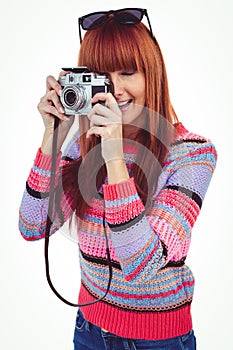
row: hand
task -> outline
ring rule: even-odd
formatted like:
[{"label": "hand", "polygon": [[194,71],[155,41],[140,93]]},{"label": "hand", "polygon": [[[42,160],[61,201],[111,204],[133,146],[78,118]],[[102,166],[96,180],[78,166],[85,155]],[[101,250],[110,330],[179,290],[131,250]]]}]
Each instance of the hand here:
[{"label": "hand", "polygon": [[[59,152],[64,141],[72,125],[74,120],[74,116],[68,116],[64,114],[64,110],[61,103],[59,98],[62,88],[61,86],[53,76],[48,76],[46,80],[46,93],[41,99],[38,105],[38,109],[42,117],[44,123],[45,129],[44,137],[42,143],[41,148],[42,152],[49,155],[52,151],[52,138],[54,130],[54,118],[57,117],[60,119],[58,137],[57,146],[57,153]],[[70,72],[61,71],[60,76],[64,76]]]},{"label": "hand", "polygon": [[[87,133],[87,139],[92,135],[99,136],[101,137],[101,143],[102,155],[106,163],[112,160],[120,159],[124,159],[123,147],[122,134],[122,114],[119,108],[115,99],[111,93],[97,93],[92,99],[92,103],[96,103],[89,114],[88,117],[90,121],[90,128]],[[106,106],[95,102],[104,101]]]},{"label": "hand", "polygon": [[[45,129],[53,131],[54,120],[54,116],[58,117],[62,121],[66,121],[65,128],[69,129],[73,122],[73,116],[68,116],[64,114],[64,109],[60,101],[60,96],[62,88],[56,79],[52,76],[48,76],[46,80],[46,91],[45,95],[41,98],[39,103],[37,107],[42,117],[45,127]],[[69,73],[62,71],[59,76],[63,76]]]}]

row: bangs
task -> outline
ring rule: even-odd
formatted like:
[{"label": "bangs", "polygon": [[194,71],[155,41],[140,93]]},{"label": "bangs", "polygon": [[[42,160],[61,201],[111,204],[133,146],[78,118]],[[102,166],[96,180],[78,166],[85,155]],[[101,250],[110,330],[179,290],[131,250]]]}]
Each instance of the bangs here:
[{"label": "bangs", "polygon": [[87,66],[89,70],[100,72],[112,72],[120,70],[135,70],[142,71],[144,67],[141,58],[143,50],[142,43],[140,48],[141,40],[138,31],[140,24],[131,26],[121,25],[114,21],[111,21],[94,30],[87,31],[85,35],[80,49],[79,56],[78,65],[83,66]]}]

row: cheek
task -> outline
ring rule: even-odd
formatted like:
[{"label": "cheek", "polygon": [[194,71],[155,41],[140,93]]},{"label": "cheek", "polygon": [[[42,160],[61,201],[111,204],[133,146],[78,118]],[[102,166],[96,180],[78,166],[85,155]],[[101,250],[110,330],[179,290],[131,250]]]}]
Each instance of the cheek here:
[{"label": "cheek", "polygon": [[144,79],[139,82],[137,83],[139,84],[135,85],[139,87],[137,91],[138,99],[140,102],[140,104],[144,106],[145,104],[145,81]]},{"label": "cheek", "polygon": [[139,92],[138,93],[137,101],[139,105],[144,106],[145,106],[145,92],[146,91],[142,90]]},{"label": "cheek", "polygon": [[133,120],[141,115],[144,109],[144,105],[142,100],[138,100],[136,104],[133,106],[132,113],[129,117],[129,118],[133,118],[131,119]]}]

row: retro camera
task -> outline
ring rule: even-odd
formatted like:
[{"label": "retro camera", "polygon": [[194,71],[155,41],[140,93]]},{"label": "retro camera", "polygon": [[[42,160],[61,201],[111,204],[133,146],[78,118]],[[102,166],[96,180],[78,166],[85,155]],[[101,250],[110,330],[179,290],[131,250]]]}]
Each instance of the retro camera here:
[{"label": "retro camera", "polygon": [[59,78],[59,82],[62,88],[60,99],[65,111],[65,114],[70,115],[81,114],[85,115],[89,113],[93,105],[91,102],[91,98],[98,92],[108,92],[110,89],[110,83],[108,78],[106,74],[102,74],[88,71],[87,67],[76,67],[74,68],[61,68],[65,71],[69,72],[68,74]]}]

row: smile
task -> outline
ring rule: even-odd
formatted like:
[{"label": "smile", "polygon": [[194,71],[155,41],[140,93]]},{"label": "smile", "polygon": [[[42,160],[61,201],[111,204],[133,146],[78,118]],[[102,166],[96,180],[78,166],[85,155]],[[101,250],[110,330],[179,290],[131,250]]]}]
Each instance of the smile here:
[{"label": "smile", "polygon": [[123,111],[127,110],[132,101],[132,99],[125,101],[123,101],[118,103],[118,107],[119,107],[121,111]]}]

